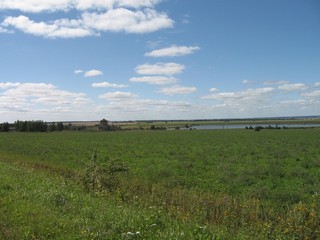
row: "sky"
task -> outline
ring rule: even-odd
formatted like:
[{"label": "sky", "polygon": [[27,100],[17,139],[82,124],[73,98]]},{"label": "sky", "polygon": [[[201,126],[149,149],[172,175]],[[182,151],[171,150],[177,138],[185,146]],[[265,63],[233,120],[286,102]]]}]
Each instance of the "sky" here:
[{"label": "sky", "polygon": [[251,118],[320,115],[320,0],[314,0],[126,0],[0,0],[0,122],[22,120],[67,121],[91,121],[105,119],[115,121],[132,120],[218,119],[225,118]]}]

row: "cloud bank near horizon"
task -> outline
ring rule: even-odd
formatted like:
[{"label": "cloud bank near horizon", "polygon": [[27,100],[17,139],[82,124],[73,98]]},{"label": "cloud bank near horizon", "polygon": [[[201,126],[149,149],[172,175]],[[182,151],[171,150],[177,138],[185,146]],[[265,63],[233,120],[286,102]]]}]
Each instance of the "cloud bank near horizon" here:
[{"label": "cloud bank near horizon", "polygon": [[[0,113],[5,115],[9,118],[8,121],[23,120],[37,120],[39,119],[47,121],[68,120],[98,120],[101,118],[107,118],[113,120],[164,119],[164,115],[171,119],[192,119],[195,113],[200,118],[265,117],[278,116],[281,111],[282,116],[303,115],[314,115],[313,106],[316,104],[320,105],[320,91],[318,82],[307,86],[298,92],[299,98],[292,98],[290,94],[280,89],[284,88],[288,88],[287,83],[278,87],[270,87],[250,88],[242,91],[226,92],[220,91],[216,88],[208,89],[209,95],[198,96],[205,102],[192,103],[188,101],[167,100],[163,99],[158,100],[141,98],[137,93],[126,91],[108,91],[95,97],[89,96],[85,93],[81,92],[72,92],[63,90],[53,84],[37,83],[0,82]],[[197,90],[193,87],[184,87],[177,85],[165,87],[157,91],[166,95],[185,94],[189,94]],[[120,86],[106,82],[93,84],[92,87],[109,87],[113,88],[128,87],[127,85]],[[208,111],[214,113],[211,117],[207,115]],[[296,86],[296,82],[290,85]],[[130,112],[130,118],[127,117]],[[108,116],[104,115],[108,112]],[[45,120],[42,116],[46,116]]]}]

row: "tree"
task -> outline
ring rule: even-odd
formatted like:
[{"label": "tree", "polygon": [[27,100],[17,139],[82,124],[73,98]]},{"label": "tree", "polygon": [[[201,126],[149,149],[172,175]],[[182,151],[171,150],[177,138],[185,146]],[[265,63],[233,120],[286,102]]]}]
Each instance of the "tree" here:
[{"label": "tree", "polygon": [[57,125],[57,131],[63,131],[64,130],[64,126],[62,122],[58,122]]},{"label": "tree", "polygon": [[57,128],[54,122],[52,122],[49,126],[49,130],[50,132],[55,131],[56,131]]},{"label": "tree", "polygon": [[99,126],[99,130],[102,130],[107,131],[105,130],[110,130],[110,126],[107,120],[106,119],[102,119],[100,122]]},{"label": "tree", "polygon": [[8,132],[10,128],[10,124],[7,122],[3,122],[5,123],[0,124],[0,130],[3,132]]}]

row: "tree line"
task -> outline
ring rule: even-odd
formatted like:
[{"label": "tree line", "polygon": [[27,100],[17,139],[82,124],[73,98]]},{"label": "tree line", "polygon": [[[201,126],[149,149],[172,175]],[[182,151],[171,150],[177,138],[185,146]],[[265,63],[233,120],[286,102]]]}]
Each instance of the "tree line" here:
[{"label": "tree line", "polygon": [[3,132],[9,132],[10,130],[14,130],[20,132],[46,132],[51,131],[49,132],[56,131],[62,131],[66,128],[62,122],[54,123],[55,122],[49,123],[45,122],[41,120],[35,121],[22,121],[18,120],[11,124],[7,122],[0,124],[0,131]]},{"label": "tree line", "polygon": [[[86,128],[88,127],[84,125],[78,126],[74,126],[73,127],[71,123],[65,125],[61,122],[57,122],[57,123],[54,122],[48,123],[41,120],[33,121],[35,120],[29,121],[24,121],[18,120],[13,123],[10,123],[6,122],[0,123],[0,132],[8,132],[12,130],[12,131],[21,132],[51,132],[58,131],[71,130],[75,130],[79,131],[88,129]],[[114,131],[121,130],[121,128],[112,124],[108,124],[110,123],[106,119],[102,119],[98,125],[95,125],[99,131]]]}]

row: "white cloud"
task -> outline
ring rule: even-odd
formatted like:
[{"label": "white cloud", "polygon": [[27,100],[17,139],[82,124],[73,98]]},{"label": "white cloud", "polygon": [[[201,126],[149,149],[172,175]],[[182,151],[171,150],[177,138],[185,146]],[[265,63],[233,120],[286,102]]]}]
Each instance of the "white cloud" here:
[{"label": "white cloud", "polygon": [[250,84],[255,82],[252,80],[243,80],[242,83],[245,84]]},{"label": "white cloud", "polygon": [[307,89],[308,88],[305,84],[301,83],[297,83],[293,84],[287,84],[279,86],[278,89],[284,91],[288,92],[297,91],[302,91]]},{"label": "white cloud", "polygon": [[33,35],[51,38],[56,38],[58,37],[65,38],[86,37],[84,36],[96,35],[91,30],[81,26],[80,22],[76,24],[68,20],[62,21],[62,20],[49,23],[42,22],[35,22],[31,20],[25,16],[21,15],[17,17],[8,17],[0,24],[4,27],[9,27],[11,26],[24,32]]},{"label": "white cloud", "polygon": [[145,54],[145,56],[156,57],[170,57],[183,56],[192,54],[200,49],[198,46],[189,47],[187,46],[171,46],[171,47],[154,50]]},{"label": "white cloud", "polygon": [[246,103],[252,101],[252,104],[256,104],[259,100],[263,99],[267,96],[269,96],[274,92],[274,88],[259,88],[255,89],[248,89],[244,91],[234,92],[226,92],[213,94],[202,97],[202,99],[213,100],[218,100],[234,104],[239,104]]},{"label": "white cloud", "polygon": [[32,12],[36,13],[74,10],[79,11],[79,18],[75,19],[58,19],[51,21],[36,21],[32,20],[27,16],[22,15],[18,16],[7,16],[0,25],[0,32],[10,32],[10,29],[17,29],[25,33],[48,38],[74,38],[98,35],[102,32],[116,32],[139,33],[145,33],[157,31],[161,29],[169,28],[173,27],[174,21],[169,18],[166,13],[157,12],[154,8],[156,4],[161,1],[155,0],[119,0],[107,1],[95,0],[91,1],[81,0],[76,1],[70,0],[59,0],[55,1],[49,0],[38,1],[34,0],[0,0],[0,9],[16,9],[25,12]]},{"label": "white cloud", "polygon": [[19,86],[21,84],[19,83],[5,82],[0,82],[0,89],[5,89]]},{"label": "white cloud", "polygon": [[0,9],[9,10],[19,10],[25,12],[30,12],[37,13],[44,12],[67,11],[74,9],[79,10],[101,10],[112,9],[118,7],[138,8],[147,7],[153,7],[162,0],[89,0],[91,1],[85,0],[31,0],[0,0]]},{"label": "white cloud", "polygon": [[158,47],[162,42],[162,40],[156,40],[152,41],[147,41],[147,43],[146,43],[148,48],[150,49],[154,49]]},{"label": "white cloud", "polygon": [[129,92],[122,92],[118,91],[116,92],[110,92],[100,95],[99,96],[100,99],[109,100],[113,100],[130,99],[135,98],[138,96],[134,94]]},{"label": "white cloud", "polygon": [[93,82],[92,87],[97,88],[124,88],[128,87],[128,85],[118,84],[106,82],[103,82],[99,83],[94,83]]},{"label": "white cloud", "polygon": [[190,87],[175,85],[176,86],[172,86],[164,88],[160,89],[162,90],[157,91],[166,95],[170,95],[183,94],[190,94],[198,90],[197,89],[196,87]]},{"label": "white cloud", "polygon": [[75,70],[74,73],[77,74],[83,73],[83,70],[79,69],[77,70]]},{"label": "white cloud", "polygon": [[65,9],[65,10],[69,8],[69,2],[71,1],[61,0],[55,0],[57,1],[49,0],[44,0],[40,1],[34,0],[1,0],[0,3],[0,9],[9,10],[19,10],[25,12],[33,12],[35,13],[45,11],[51,12]]},{"label": "white cloud", "polygon": [[320,99],[320,90],[317,90],[312,92],[306,93],[302,93],[301,95],[308,98],[318,98],[319,101]]},{"label": "white cloud", "polygon": [[284,85],[289,83],[288,81],[282,80],[266,80],[268,81],[264,81],[263,84],[266,85]]},{"label": "white cloud", "polygon": [[129,81],[134,82],[142,83],[146,83],[154,85],[161,85],[172,84],[177,82],[177,79],[173,77],[159,76],[146,76],[142,77],[134,77],[129,79]]},{"label": "white cloud", "polygon": [[181,18],[181,22],[184,24],[186,24],[190,23],[190,16],[186,14],[187,15],[184,15],[182,19]]},{"label": "white cloud", "polygon": [[79,111],[92,103],[92,101],[83,93],[78,93],[61,90],[52,84],[40,83],[13,83],[9,82],[9,83],[2,84],[4,91],[0,92],[0,113],[4,114],[9,117],[19,119],[32,119],[37,118],[43,119],[44,111],[50,112],[50,117],[54,118],[55,113],[61,114],[60,110],[64,108],[64,112],[75,112]]},{"label": "white cloud", "polygon": [[212,88],[208,90],[211,92],[217,92],[219,90],[216,88]]},{"label": "white cloud", "polygon": [[103,75],[103,72],[99,70],[94,69],[92,70],[87,71],[84,73],[84,77],[93,77],[101,75]]},{"label": "white cloud", "polygon": [[171,28],[173,26],[173,22],[166,14],[157,12],[153,9],[146,9],[137,11],[133,11],[128,9],[123,8],[119,8],[110,10],[104,13],[85,13],[81,16],[85,26],[96,31],[126,32],[129,33],[145,33],[157,31],[161,29],[167,28]]},{"label": "white cloud", "polygon": [[226,92],[216,93],[202,97],[202,99],[211,100],[216,100],[222,103],[211,104],[209,108],[217,114],[222,116],[243,117],[252,116],[250,117],[265,116],[269,116],[274,114],[272,105],[273,105],[273,97],[275,93],[275,88],[259,88],[255,89],[248,89],[243,91],[231,92]]},{"label": "white cloud", "polygon": [[73,93],[66,91],[57,89],[54,85],[50,84],[42,83],[10,83],[11,86],[4,92],[1,94],[4,96],[8,96],[16,98],[24,99],[26,101],[30,102],[34,102],[46,104],[53,104],[53,105],[62,103],[69,104],[73,101],[85,98],[86,94],[82,93]]},{"label": "white cloud", "polygon": [[[38,83],[0,82],[0,115],[4,121],[27,120],[63,121],[70,120],[98,120],[104,118],[112,120],[160,119],[181,119],[208,118],[268,117],[273,116],[314,115],[319,114],[320,96],[320,90],[318,89],[311,91],[300,93],[300,97],[290,95],[276,88],[269,87],[230,92],[220,92],[216,89],[212,88],[210,94],[201,98],[214,101],[204,101],[197,104],[181,101],[171,101],[164,99],[160,100],[152,99],[143,99],[131,92],[108,92],[99,96],[101,105],[98,105],[84,93],[65,91],[51,84]],[[189,87],[174,86],[162,89],[163,93],[171,95],[178,94],[188,94],[195,90]],[[111,82],[111,86],[115,86]]]},{"label": "white cloud", "polygon": [[11,31],[8,31],[8,29],[3,28],[0,24],[0,33],[8,33]]},{"label": "white cloud", "polygon": [[144,7],[153,7],[162,0],[103,0],[105,1],[99,0],[90,0],[92,1],[84,0],[77,0],[79,1],[75,1],[75,8],[80,10],[95,9],[101,10],[102,9],[111,9],[115,8],[120,7],[137,8],[136,9]]},{"label": "white cloud", "polygon": [[314,84],[315,87],[320,87],[320,82],[317,82],[315,83]]},{"label": "white cloud", "polygon": [[126,98],[110,99],[113,101],[106,105],[101,105],[97,107],[96,111],[100,113],[107,113],[112,118],[123,119],[127,119],[131,120],[138,119],[142,120],[145,119],[167,119],[169,115],[172,119],[177,118],[175,119],[187,118],[187,114],[190,113],[190,108],[192,108],[192,104],[182,101],[155,100],[149,99],[141,99],[136,96],[131,98]]},{"label": "white cloud", "polygon": [[135,70],[137,74],[148,75],[172,75],[182,73],[185,68],[184,65],[179,64],[175,63],[158,63],[156,64],[146,64],[140,65],[135,68]]}]

